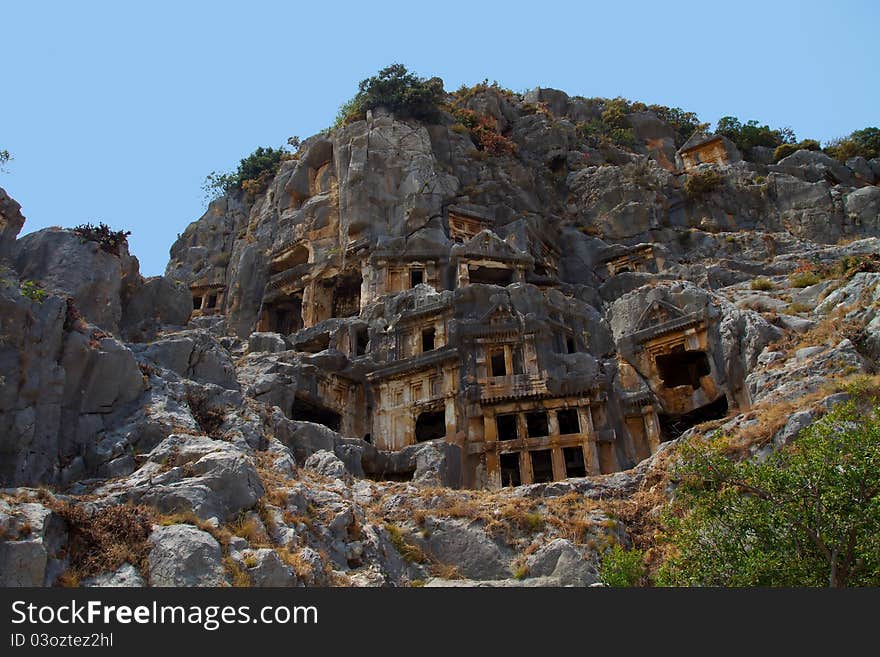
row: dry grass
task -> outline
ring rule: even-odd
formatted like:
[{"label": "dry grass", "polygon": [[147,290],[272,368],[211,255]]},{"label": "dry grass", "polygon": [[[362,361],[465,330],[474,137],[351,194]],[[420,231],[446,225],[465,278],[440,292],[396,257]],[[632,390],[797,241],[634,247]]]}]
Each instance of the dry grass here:
[{"label": "dry grass", "polygon": [[233,559],[229,555],[223,556],[222,564],[227,575],[233,587],[246,588],[250,587],[252,583],[249,574]]},{"label": "dry grass", "polygon": [[147,572],[148,540],[151,530],[151,511],[146,507],[127,504],[108,507],[91,513],[85,505],[75,505],[65,502],[53,501],[49,507],[66,521],[69,529],[68,543],[65,551],[69,562],[68,569],[61,581],[62,585],[77,585],[82,579],[117,569],[127,561],[143,574]]},{"label": "dry grass", "polygon": [[286,565],[290,566],[299,578],[306,581],[310,581],[315,575],[313,566],[302,557],[301,552],[292,552],[288,547],[278,547],[275,550],[279,557]]},{"label": "dry grass", "polygon": [[463,579],[463,577],[456,567],[448,564],[437,563],[433,563],[430,568],[431,574],[435,577],[448,580]]},{"label": "dry grass", "polygon": [[428,557],[421,548],[408,541],[404,530],[400,527],[391,523],[386,523],[384,526],[389,535],[390,541],[401,555],[403,559],[409,563],[424,563],[428,561]]}]

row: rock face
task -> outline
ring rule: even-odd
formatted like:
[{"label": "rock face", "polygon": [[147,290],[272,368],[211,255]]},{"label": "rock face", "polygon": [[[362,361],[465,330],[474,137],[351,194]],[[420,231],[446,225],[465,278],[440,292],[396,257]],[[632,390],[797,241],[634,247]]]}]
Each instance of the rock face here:
[{"label": "rock face", "polygon": [[[455,110],[430,123],[400,119],[383,110],[306,140],[255,193],[235,189],[218,200],[174,242],[166,276],[144,279],[126,247],[110,251],[70,230],[48,229],[16,239],[24,220],[17,205],[0,189],[0,488],[0,585],[52,585],[70,564],[65,548],[72,532],[52,509],[58,504],[141,505],[154,524],[147,557],[84,578],[86,586],[351,585],[593,586],[600,579],[601,552],[613,543],[630,544],[627,528],[609,515],[608,500],[628,500],[655,484],[677,439],[710,420],[729,432],[750,430],[761,407],[785,403],[794,409],[752,455],[788,444],[836,398],[824,392],[829,380],[875,371],[880,353],[880,193],[878,160],[838,162],[819,152],[799,151],[775,164],[765,148],[743,154],[711,135],[697,145],[724,150],[715,164],[683,156],[687,138],[651,110],[628,113],[622,121],[632,143],[617,145],[588,136],[604,104],[541,88],[520,96],[486,85],[448,98]],[[470,112],[495,130],[500,155],[458,120]],[[18,487],[44,485],[63,492],[63,497]]]},{"label": "rock face", "polygon": [[24,225],[25,219],[20,210],[20,205],[6,193],[4,189],[0,188],[0,262],[10,257],[16,237]]},{"label": "rock face", "polygon": [[190,525],[173,525],[156,528],[150,538],[152,549],[149,555],[149,566],[152,586],[220,586],[226,584],[222,563],[222,554],[220,546],[212,536]]}]

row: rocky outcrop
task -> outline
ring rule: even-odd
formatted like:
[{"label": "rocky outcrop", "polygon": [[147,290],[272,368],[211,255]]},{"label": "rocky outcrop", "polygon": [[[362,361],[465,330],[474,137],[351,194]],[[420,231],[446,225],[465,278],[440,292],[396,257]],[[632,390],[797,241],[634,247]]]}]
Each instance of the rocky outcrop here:
[{"label": "rocky outcrop", "polygon": [[[653,516],[672,485],[662,477],[680,436],[696,436],[709,423],[732,435],[753,432],[763,409],[775,405],[792,411],[746,451],[756,459],[791,441],[837,399],[825,390],[829,381],[873,372],[880,356],[878,253],[880,216],[878,160],[838,162],[819,152],[799,151],[775,163],[766,148],[740,155],[727,145],[728,162],[677,169],[684,136],[648,107],[625,115],[618,144],[593,134],[604,104],[543,88],[522,96],[486,85],[448,99],[457,108],[429,123],[396,117],[383,110],[311,138],[284,159],[261,191],[232,189],[185,229],[173,246],[166,276],[144,279],[126,247],[108,250],[70,230],[48,229],[15,240],[24,220],[15,201],[0,193],[0,486],[49,485],[64,492],[50,500],[19,488],[0,491],[0,584],[54,585],[71,562],[65,547],[73,532],[52,509],[63,503],[98,509],[137,504],[153,526],[145,559],[131,559],[83,579],[84,586],[358,585],[590,586],[598,583],[603,550],[635,541],[618,513],[620,505],[655,500],[638,522]],[[470,111],[495,138],[485,143],[467,124]]]},{"label": "rocky outcrop", "polygon": [[16,238],[24,224],[25,219],[20,210],[20,206],[15,200],[10,197],[4,189],[0,188],[0,262],[10,258]]}]

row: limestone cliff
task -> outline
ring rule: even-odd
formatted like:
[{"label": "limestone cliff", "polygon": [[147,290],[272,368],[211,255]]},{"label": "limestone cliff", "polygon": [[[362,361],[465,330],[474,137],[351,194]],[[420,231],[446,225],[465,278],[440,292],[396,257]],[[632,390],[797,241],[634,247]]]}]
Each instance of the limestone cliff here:
[{"label": "limestone cliff", "polygon": [[[610,543],[643,540],[606,501],[634,505],[640,515],[657,511],[634,502],[658,487],[677,440],[711,421],[738,432],[771,403],[795,404],[801,427],[833,378],[872,371],[880,348],[876,255],[880,244],[880,161],[836,162],[823,153],[800,150],[775,163],[711,135],[683,135],[651,111],[630,112],[625,119],[635,139],[628,149],[585,141],[580,126],[599,116],[594,102],[544,88],[520,96],[486,85],[453,97],[432,121],[404,119],[378,108],[361,119],[307,139],[257,191],[236,189],[217,199],[175,241],[165,277],[143,279],[126,247],[112,253],[68,230],[49,229],[15,239],[24,221],[16,204],[0,189],[0,482],[5,486],[51,486],[54,492],[20,489],[0,501],[0,576],[6,584],[52,584],[75,575],[87,584],[211,585],[216,583],[402,585],[413,583],[594,584],[598,554]],[[84,520],[74,510],[87,498],[92,519],[127,508],[144,533],[127,558],[96,573],[63,547]],[[460,122],[462,116],[480,119],[506,146],[496,153]],[[754,453],[792,437],[787,423],[745,447]],[[186,554],[199,554],[200,572],[183,569]]]}]

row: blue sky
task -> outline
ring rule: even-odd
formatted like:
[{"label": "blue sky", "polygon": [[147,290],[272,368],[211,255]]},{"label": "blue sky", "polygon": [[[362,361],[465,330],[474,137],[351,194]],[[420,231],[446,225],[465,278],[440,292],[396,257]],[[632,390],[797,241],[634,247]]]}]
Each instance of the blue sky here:
[{"label": "blue sky", "polygon": [[487,78],[517,91],[545,85],[583,96],[619,96],[695,110],[705,122],[727,115],[793,128],[799,137],[826,140],[880,122],[880,50],[877,46],[880,6],[875,0],[826,2],[482,2],[205,2],[6,2],[2,5],[3,43],[0,59],[0,149],[8,149],[15,158],[0,183],[23,206],[26,233],[50,225],[72,226],[90,220],[132,230],[131,247],[147,276],[163,272],[175,236],[203,213],[201,183],[211,170],[229,170],[258,145],[282,145],[290,135],[308,136],[330,125],[340,104],[356,92],[357,82],[396,60],[423,76],[440,76],[449,90]]}]

